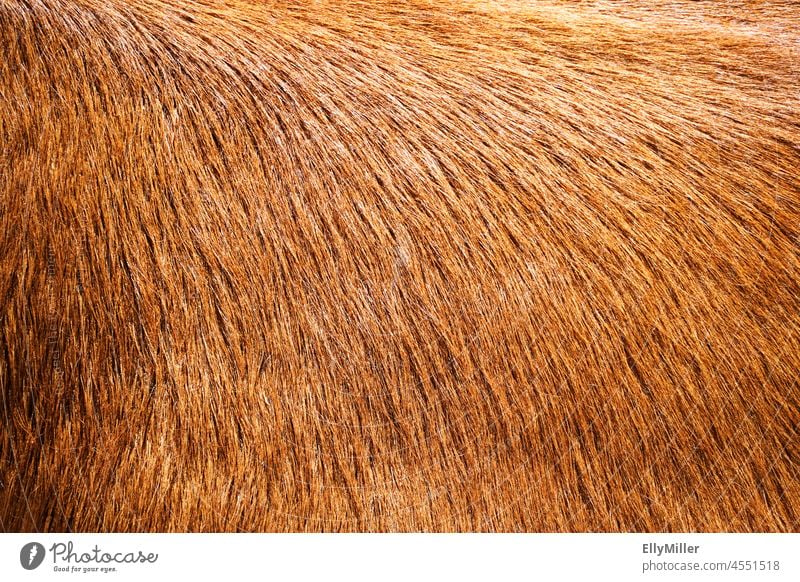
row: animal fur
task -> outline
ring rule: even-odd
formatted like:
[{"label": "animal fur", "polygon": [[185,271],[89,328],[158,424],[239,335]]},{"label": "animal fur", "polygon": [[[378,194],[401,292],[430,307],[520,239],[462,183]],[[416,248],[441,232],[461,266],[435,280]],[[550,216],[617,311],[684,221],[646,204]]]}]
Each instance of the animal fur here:
[{"label": "animal fur", "polygon": [[800,6],[793,2],[653,0],[594,1],[224,2],[0,0],[0,525],[4,531],[792,531],[800,530],[800,26]]}]

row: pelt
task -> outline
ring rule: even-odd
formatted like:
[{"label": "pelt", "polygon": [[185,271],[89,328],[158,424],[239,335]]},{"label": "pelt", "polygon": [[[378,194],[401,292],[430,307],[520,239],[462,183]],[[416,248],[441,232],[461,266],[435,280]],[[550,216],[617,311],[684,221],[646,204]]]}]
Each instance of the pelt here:
[{"label": "pelt", "polygon": [[0,530],[14,531],[799,531],[800,515],[800,5],[794,2],[639,0],[573,2],[500,0],[257,2],[0,0]]}]

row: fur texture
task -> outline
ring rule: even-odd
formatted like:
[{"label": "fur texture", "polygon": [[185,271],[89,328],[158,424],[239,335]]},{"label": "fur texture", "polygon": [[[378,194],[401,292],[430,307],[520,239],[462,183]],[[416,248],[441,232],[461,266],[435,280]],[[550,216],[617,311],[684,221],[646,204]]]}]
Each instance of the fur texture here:
[{"label": "fur texture", "polygon": [[102,531],[795,531],[800,529],[800,386],[800,7],[794,2],[597,1],[223,2],[0,0],[0,525],[3,530]]}]

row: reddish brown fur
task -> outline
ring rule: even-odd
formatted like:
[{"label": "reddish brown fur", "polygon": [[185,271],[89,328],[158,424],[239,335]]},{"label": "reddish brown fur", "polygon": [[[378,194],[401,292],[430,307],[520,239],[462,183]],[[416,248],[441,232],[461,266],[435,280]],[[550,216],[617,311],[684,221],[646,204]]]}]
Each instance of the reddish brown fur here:
[{"label": "reddish brown fur", "polygon": [[800,8],[793,2],[620,1],[616,2],[213,2],[0,0],[0,298],[0,419],[0,527],[9,530],[257,530],[791,531],[800,528],[798,371],[800,367]]}]

